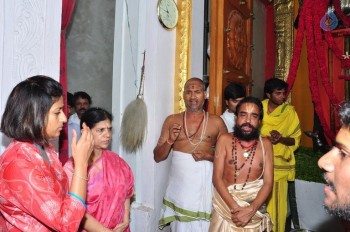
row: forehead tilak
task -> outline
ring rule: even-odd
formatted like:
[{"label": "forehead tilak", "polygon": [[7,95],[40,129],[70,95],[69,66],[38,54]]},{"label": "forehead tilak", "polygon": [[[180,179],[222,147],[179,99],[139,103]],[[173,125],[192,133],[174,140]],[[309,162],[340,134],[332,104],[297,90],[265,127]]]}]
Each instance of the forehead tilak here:
[{"label": "forehead tilak", "polygon": [[201,88],[202,90],[203,86],[203,83],[199,80],[196,79],[192,80],[188,80],[185,84],[184,88],[187,89]]},{"label": "forehead tilak", "polygon": [[248,113],[257,112],[255,113],[259,114],[259,110],[257,105],[253,103],[242,103],[244,104],[240,107],[240,111],[243,111]]}]

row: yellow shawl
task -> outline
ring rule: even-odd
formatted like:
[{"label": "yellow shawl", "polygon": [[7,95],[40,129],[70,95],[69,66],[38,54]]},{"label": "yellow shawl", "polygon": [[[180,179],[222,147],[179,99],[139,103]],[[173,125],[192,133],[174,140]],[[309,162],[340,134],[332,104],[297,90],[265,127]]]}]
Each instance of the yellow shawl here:
[{"label": "yellow shawl", "polygon": [[295,139],[295,146],[287,146],[280,143],[273,145],[274,157],[274,169],[279,170],[290,171],[288,180],[294,180],[295,176],[295,162],[294,151],[299,147],[300,141],[301,131],[299,119],[294,107],[286,103],[279,106],[270,114],[267,112],[268,106],[268,98],[262,101],[263,105],[264,115],[262,122],[261,131],[261,137],[270,136],[270,130],[276,130],[281,133],[283,137],[289,137]]}]

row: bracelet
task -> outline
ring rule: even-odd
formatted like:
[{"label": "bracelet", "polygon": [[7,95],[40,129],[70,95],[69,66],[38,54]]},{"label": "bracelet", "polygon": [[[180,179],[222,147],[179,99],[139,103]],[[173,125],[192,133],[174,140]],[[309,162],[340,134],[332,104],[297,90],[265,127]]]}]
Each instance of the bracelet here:
[{"label": "bracelet", "polygon": [[85,202],[81,197],[76,194],[72,192],[68,192],[69,195],[77,199],[78,200],[84,205],[84,206],[86,210],[87,206]]},{"label": "bracelet", "polygon": [[73,171],[73,176],[75,176],[86,181],[88,181],[88,178],[84,178],[84,177],[79,175],[74,172]]},{"label": "bracelet", "polygon": [[173,142],[174,143],[169,142],[169,137],[166,141],[167,144],[172,145],[175,143]]}]

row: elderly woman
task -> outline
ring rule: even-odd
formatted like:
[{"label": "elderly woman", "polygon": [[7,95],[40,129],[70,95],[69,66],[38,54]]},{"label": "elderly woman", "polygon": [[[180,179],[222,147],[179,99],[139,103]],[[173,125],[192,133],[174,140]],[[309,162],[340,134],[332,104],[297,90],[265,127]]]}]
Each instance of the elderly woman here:
[{"label": "elderly woman", "polygon": [[89,128],[83,125],[84,131],[78,142],[75,133],[73,137],[73,157],[76,169],[69,182],[56,153],[50,141],[58,138],[67,119],[63,111],[63,94],[61,85],[57,81],[45,76],[34,76],[23,81],[16,85],[9,96],[1,122],[1,132],[13,139],[5,151],[0,157],[0,231],[33,231],[37,232],[58,231],[76,231],[86,211],[85,199],[86,195],[87,164],[93,147],[93,139]]},{"label": "elderly woman", "polygon": [[[90,129],[94,139],[94,148],[89,161],[87,182],[88,180],[87,201],[87,213],[82,221],[81,228],[87,231],[130,231],[129,227],[130,199],[133,195],[134,185],[134,180],[132,172],[128,164],[115,153],[107,149],[112,139],[112,115],[104,109],[94,107],[87,110],[81,117],[81,125],[86,124]],[[72,176],[76,169],[75,164],[71,158],[65,165],[64,168],[68,176]]]}]

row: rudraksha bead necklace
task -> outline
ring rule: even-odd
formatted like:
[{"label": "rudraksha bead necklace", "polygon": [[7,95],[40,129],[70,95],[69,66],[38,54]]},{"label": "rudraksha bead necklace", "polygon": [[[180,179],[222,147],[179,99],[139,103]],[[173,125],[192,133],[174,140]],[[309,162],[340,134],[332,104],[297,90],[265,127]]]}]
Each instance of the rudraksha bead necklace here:
[{"label": "rudraksha bead necklace", "polygon": [[[249,169],[247,175],[247,177],[241,189],[239,190],[243,190],[246,185],[246,184],[249,179],[249,178],[251,171],[252,164],[254,159],[257,146],[257,140],[253,145],[248,151],[250,151],[249,152],[246,158],[243,154],[243,156],[245,159],[241,166],[238,168],[237,146],[237,143],[241,143],[240,142],[237,138],[233,136],[232,139],[232,160],[235,168],[234,179],[234,183],[236,183],[237,176],[239,176],[240,172],[245,165],[248,159],[249,160],[250,158],[250,162]],[[234,189],[237,190],[236,187],[236,185],[234,185]]]}]

